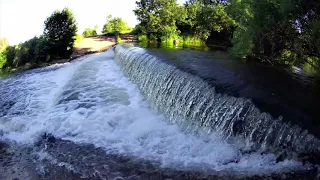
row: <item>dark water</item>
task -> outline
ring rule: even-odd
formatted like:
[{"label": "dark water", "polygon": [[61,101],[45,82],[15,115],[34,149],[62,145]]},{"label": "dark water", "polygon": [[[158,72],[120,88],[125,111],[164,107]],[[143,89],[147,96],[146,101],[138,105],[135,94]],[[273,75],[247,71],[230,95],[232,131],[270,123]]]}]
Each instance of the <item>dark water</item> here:
[{"label": "dark water", "polygon": [[186,49],[182,48],[149,48],[147,52],[160,58],[166,62],[174,65],[180,69],[200,77],[213,86],[217,92],[237,97],[250,98],[261,111],[268,112],[275,118],[282,116],[284,121],[299,125],[310,132],[315,135],[320,136],[320,122],[319,118],[320,96],[320,82],[315,78],[306,74],[295,72],[287,67],[276,67],[268,64],[264,64],[250,61],[244,61],[232,58],[224,51],[210,50],[195,50],[191,48]]}]

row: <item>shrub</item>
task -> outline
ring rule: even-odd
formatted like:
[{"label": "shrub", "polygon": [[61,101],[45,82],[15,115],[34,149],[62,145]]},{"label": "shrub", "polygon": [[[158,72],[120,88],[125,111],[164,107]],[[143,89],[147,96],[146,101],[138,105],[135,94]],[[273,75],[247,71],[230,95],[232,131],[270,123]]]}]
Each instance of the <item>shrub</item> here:
[{"label": "shrub", "polygon": [[147,36],[145,35],[138,35],[138,41],[143,42],[147,42],[148,40]]},{"label": "shrub", "polygon": [[8,42],[6,38],[0,38],[0,69],[2,69],[2,68],[6,63],[6,55],[5,51],[8,46],[9,43]]},{"label": "shrub", "polygon": [[75,38],[75,44],[79,43],[83,38],[83,36],[81,35],[76,35]]},{"label": "shrub", "polygon": [[117,39],[117,43],[121,43],[122,41],[122,40],[118,35]]},{"label": "shrub", "polygon": [[6,57],[6,64],[5,62],[4,66],[7,67],[13,66],[13,64],[16,54],[17,51],[15,46],[8,46],[6,49],[5,53]]},{"label": "shrub", "polygon": [[204,44],[204,42],[199,38],[191,36],[187,36],[183,37],[183,44],[187,46],[191,46],[189,45],[195,46],[199,46]]},{"label": "shrub", "polygon": [[125,21],[124,21],[120,18],[115,17],[114,19],[111,15],[109,15],[105,24],[102,31],[104,33],[108,33],[123,34],[131,32],[132,30]]},{"label": "shrub", "polygon": [[85,37],[96,36],[97,34],[96,30],[90,28],[86,28],[82,34],[84,38]]}]

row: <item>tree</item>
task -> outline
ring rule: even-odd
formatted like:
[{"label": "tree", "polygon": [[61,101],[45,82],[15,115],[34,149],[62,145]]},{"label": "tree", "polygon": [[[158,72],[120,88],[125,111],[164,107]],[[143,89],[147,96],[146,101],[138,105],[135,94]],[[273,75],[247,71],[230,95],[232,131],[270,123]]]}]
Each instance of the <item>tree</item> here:
[{"label": "tree", "polygon": [[77,27],[75,19],[72,13],[68,8],[64,8],[62,11],[56,10],[51,16],[47,18],[45,22],[44,37],[46,41],[48,47],[48,52],[51,57],[51,59],[54,58],[62,57],[63,58],[70,57],[74,44],[75,38],[77,30]]},{"label": "tree", "polygon": [[233,46],[230,52],[239,57],[252,57],[264,61],[270,62],[271,64],[282,63],[298,64],[306,62],[310,63],[314,65],[314,60],[319,62],[320,53],[319,48],[320,40],[319,42],[320,32],[318,27],[320,24],[320,18],[319,14],[320,6],[319,2],[311,0],[293,0],[289,1],[285,0],[261,0],[257,1],[251,0],[230,0],[231,4],[228,9],[236,23],[236,27],[233,36]]},{"label": "tree", "polygon": [[187,21],[194,36],[198,37],[204,41],[208,39],[208,38],[213,32],[232,31],[232,27],[233,27],[235,23],[228,13],[227,10],[228,5],[227,5],[226,1],[222,1],[196,0],[189,0],[185,5],[186,9],[188,13]]},{"label": "tree", "polygon": [[6,56],[5,51],[9,44],[7,39],[5,38],[0,38],[0,70],[6,63]]},{"label": "tree", "polygon": [[84,37],[94,36],[98,34],[97,33],[95,29],[87,28],[86,28],[82,34]]},{"label": "tree", "polygon": [[98,30],[98,25],[97,24],[95,25],[93,30],[95,30],[97,34]]},{"label": "tree", "polygon": [[107,20],[103,28],[102,32],[105,33],[110,33],[119,34],[126,30],[130,29],[130,28],[127,23],[120,18],[115,17],[114,19],[111,14],[107,18]]},{"label": "tree", "polygon": [[5,53],[1,52],[0,53],[0,69],[4,68],[2,67],[5,66],[6,62],[6,58]]},{"label": "tree", "polygon": [[151,36],[165,40],[173,39],[177,38],[180,32],[177,28],[177,23],[176,22],[180,20],[185,18],[186,14],[183,7],[179,6],[176,0],[141,0],[136,2],[137,8],[133,11],[137,17],[138,21],[140,22],[139,27],[143,34],[147,35],[150,40]]},{"label": "tree", "polygon": [[9,44],[8,40],[7,39],[3,37],[4,38],[0,38],[0,52],[4,50]]},{"label": "tree", "polygon": [[6,50],[6,62],[5,66],[9,67],[13,66],[14,60],[16,56],[16,47],[14,46],[8,46]]}]

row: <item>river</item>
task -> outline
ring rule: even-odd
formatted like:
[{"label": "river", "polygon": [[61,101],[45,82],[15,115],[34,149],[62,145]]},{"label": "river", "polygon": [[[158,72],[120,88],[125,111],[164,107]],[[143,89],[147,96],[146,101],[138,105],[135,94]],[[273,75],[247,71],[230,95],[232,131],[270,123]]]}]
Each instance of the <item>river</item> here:
[{"label": "river", "polygon": [[[296,123],[298,118],[291,118],[289,111],[306,118],[311,123],[313,118],[312,114],[279,95],[278,86],[274,88],[266,75],[262,77],[259,73],[269,72],[267,68],[256,69],[250,64],[246,65],[227,58],[218,52],[207,52],[188,50],[141,49],[136,47],[126,48],[119,45],[115,50],[109,50],[103,53],[88,55],[70,63],[58,64],[17,74],[0,81],[0,155],[2,167],[0,171],[0,179],[177,179],[259,179],[264,178],[287,179],[298,178],[307,179],[316,177],[319,148],[318,136],[309,125]],[[280,76],[276,76],[275,81],[282,83]],[[272,104],[276,99],[282,102]],[[264,88],[270,85],[271,90]],[[267,79],[263,83],[261,77]]]}]

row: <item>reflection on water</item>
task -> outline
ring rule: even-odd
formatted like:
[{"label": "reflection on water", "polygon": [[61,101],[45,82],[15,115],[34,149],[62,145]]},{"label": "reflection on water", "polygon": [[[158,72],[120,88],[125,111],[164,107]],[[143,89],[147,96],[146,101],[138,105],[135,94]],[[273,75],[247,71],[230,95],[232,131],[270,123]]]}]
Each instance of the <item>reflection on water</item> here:
[{"label": "reflection on water", "polygon": [[[112,50],[104,53],[90,55],[82,61],[47,67],[24,72],[0,82],[0,123],[0,140],[16,141],[14,152],[10,157],[0,157],[5,162],[0,169],[0,179],[25,179],[24,174],[20,174],[20,166],[30,179],[37,179],[37,173],[43,176],[38,179],[81,179],[77,177],[92,179],[115,179],[121,176],[130,179],[146,179],[152,177],[163,179],[167,178],[188,179],[198,179],[207,173],[213,176],[208,179],[220,179],[220,172],[228,173],[221,175],[221,179],[244,178],[258,175],[257,179],[270,175],[274,172],[285,179],[292,179],[290,174],[296,178],[299,171],[303,171],[302,178],[310,176],[302,162],[291,159],[286,159],[282,153],[280,158],[275,154],[255,152],[244,148],[241,142],[227,141],[218,134],[214,133],[207,135],[188,133],[175,123],[168,123],[165,115],[157,113],[151,110],[151,102],[156,102],[160,105],[167,105],[167,110],[180,110],[180,106],[173,105],[186,104],[180,111],[193,118],[201,112],[224,112],[237,110],[239,117],[245,117],[244,111],[249,112],[248,106],[243,106],[243,110],[229,108],[238,104],[243,101],[229,96],[217,96],[217,100],[226,100],[217,106],[219,110],[211,109],[213,103],[217,101],[213,98],[201,101],[200,96],[201,92],[210,92],[211,87],[199,78],[177,70],[175,74],[169,69],[176,69],[159,60],[153,61],[149,59],[148,63],[153,62],[160,66],[140,66],[140,68],[147,67],[155,67],[151,70],[135,68],[125,58],[119,67],[120,60],[114,60]],[[160,55],[167,62],[201,77],[222,91],[242,96],[241,91],[247,86],[252,85],[252,92],[259,90],[259,76],[249,79],[256,71],[244,68],[250,64],[239,65],[222,51],[209,52],[190,50],[154,49],[149,52]],[[135,84],[125,76],[124,66],[133,68],[136,76]],[[141,92],[146,88],[139,88],[138,82],[145,84],[152,96],[155,101],[147,101]],[[160,74],[165,75],[174,75],[167,83],[162,83]],[[226,114],[216,113],[220,120],[231,118]],[[201,102],[209,104],[208,108],[201,110]],[[178,91],[180,87],[185,96],[179,96]],[[242,127],[237,123],[234,127],[241,131]],[[225,123],[219,123],[219,127],[224,127],[228,130]],[[310,142],[310,138],[300,138],[305,142]],[[295,146],[295,149],[302,149],[308,146]],[[270,119],[269,115],[263,114],[260,116]],[[252,74],[242,74],[243,69]],[[201,81],[202,86],[191,86],[196,84]],[[19,172],[18,176],[13,177],[14,172]],[[160,82],[158,86],[151,82]],[[201,97],[213,97],[209,94]],[[290,126],[285,124],[282,129]],[[161,87],[168,87],[167,91]],[[146,81],[148,76],[151,81]],[[32,177],[33,171],[36,177]],[[188,109],[193,111],[183,111]]]},{"label": "reflection on water", "polygon": [[165,42],[163,43],[155,43],[141,42],[138,44],[134,44],[136,45],[143,48],[154,48],[171,49],[194,49],[204,51],[209,51],[210,49],[209,47],[204,44],[202,45],[196,45],[181,43],[177,43],[177,44]]},{"label": "reflection on water", "polygon": [[8,74],[2,70],[0,68],[0,79],[2,79],[6,77],[7,77]]},{"label": "reflection on water", "polygon": [[301,73],[297,73],[297,68],[290,68],[276,67],[268,64],[264,64],[250,61],[243,61],[232,58],[225,51],[213,50],[190,47],[186,48],[177,46],[173,48],[153,45],[149,45],[147,51],[151,54],[159,57],[166,62],[174,65],[178,68],[200,77],[215,87],[218,92],[223,93],[237,97],[243,97],[251,99],[260,109],[266,112],[270,112],[275,118],[282,116],[284,120],[292,122],[307,129],[315,135],[320,136],[320,123],[317,118],[319,117],[318,112],[320,93],[320,88],[317,80],[306,73],[302,73],[304,69],[299,69]]}]

